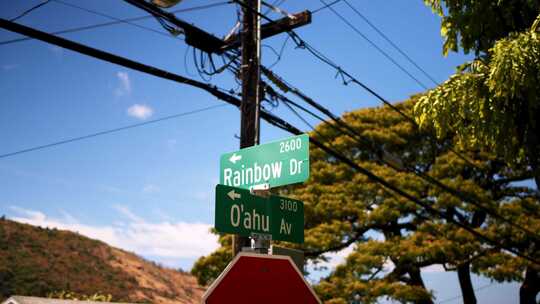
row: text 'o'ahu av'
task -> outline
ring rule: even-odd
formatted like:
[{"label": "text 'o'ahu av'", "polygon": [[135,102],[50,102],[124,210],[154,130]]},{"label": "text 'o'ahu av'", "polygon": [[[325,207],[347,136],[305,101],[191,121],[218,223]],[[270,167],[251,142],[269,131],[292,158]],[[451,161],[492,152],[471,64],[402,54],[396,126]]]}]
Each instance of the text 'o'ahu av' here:
[{"label": "text 'o'ahu av'", "polygon": [[272,240],[277,240],[298,243],[304,243],[304,212],[303,203],[297,200],[271,195],[267,197],[263,197],[251,194],[249,190],[223,185],[216,185],[216,192],[215,227],[217,231],[225,233],[232,233],[240,235],[249,236],[255,234],[270,235]]}]

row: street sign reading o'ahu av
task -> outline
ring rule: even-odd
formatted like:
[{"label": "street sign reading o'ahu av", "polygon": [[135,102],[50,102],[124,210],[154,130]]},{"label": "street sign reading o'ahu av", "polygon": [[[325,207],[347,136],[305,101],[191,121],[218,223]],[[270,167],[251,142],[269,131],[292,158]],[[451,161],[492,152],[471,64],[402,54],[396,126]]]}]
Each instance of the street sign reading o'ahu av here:
[{"label": "street sign reading o'ahu av", "polygon": [[265,197],[250,194],[250,190],[221,185],[216,185],[216,192],[215,219],[215,227],[219,232],[232,233],[240,235],[249,236],[253,234],[266,234],[272,236],[272,240],[276,240],[300,243],[304,243],[304,213],[303,202],[296,200],[272,195]]},{"label": "street sign reading o'ahu av", "polygon": [[273,256],[249,253],[242,252],[238,254],[235,258],[212,284],[203,296],[203,304],[221,304],[225,303],[246,304],[250,304],[254,303],[261,304],[320,304],[321,302],[318,298],[301,273],[288,256]]},{"label": "street sign reading o'ahu av", "polygon": [[305,181],[309,176],[309,138],[307,134],[304,134],[277,141],[242,149],[234,152],[223,154],[220,160],[220,184],[230,186],[241,188],[248,189],[252,186],[266,184],[271,188]]}]

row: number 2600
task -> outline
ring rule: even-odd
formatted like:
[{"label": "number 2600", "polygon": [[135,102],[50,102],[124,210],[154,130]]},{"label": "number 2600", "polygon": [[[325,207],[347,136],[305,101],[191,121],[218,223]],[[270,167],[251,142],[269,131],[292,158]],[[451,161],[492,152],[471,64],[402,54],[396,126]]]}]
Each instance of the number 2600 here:
[{"label": "number 2600", "polygon": [[281,142],[280,143],[280,153],[283,153],[291,151],[299,150],[301,147],[302,142],[300,138],[296,138],[298,139],[293,139]]}]

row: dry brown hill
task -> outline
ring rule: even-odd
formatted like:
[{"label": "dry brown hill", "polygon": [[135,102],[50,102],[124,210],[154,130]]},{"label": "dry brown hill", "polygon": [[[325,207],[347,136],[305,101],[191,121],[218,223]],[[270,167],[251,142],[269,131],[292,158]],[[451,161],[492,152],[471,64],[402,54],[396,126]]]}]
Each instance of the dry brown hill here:
[{"label": "dry brown hill", "polygon": [[0,301],[12,295],[45,296],[50,292],[69,291],[84,295],[101,294],[112,294],[114,302],[175,303],[200,303],[204,290],[197,283],[195,278],[188,273],[162,267],[141,258],[133,254],[110,246],[102,242],[85,237],[73,232],[37,227],[12,221],[2,218],[0,222]]}]

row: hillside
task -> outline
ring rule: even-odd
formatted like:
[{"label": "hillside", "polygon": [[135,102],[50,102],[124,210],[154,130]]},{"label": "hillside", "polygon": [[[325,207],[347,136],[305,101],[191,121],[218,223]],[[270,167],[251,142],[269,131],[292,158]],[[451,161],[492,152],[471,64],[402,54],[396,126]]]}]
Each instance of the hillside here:
[{"label": "hillside", "polygon": [[88,295],[96,293],[111,294],[114,302],[179,303],[200,303],[204,289],[197,285],[196,279],[187,273],[161,267],[126,251],[111,247],[101,241],[93,240],[72,232],[37,227],[8,220],[0,219],[0,300],[12,295],[45,296],[50,292],[65,290]]}]

